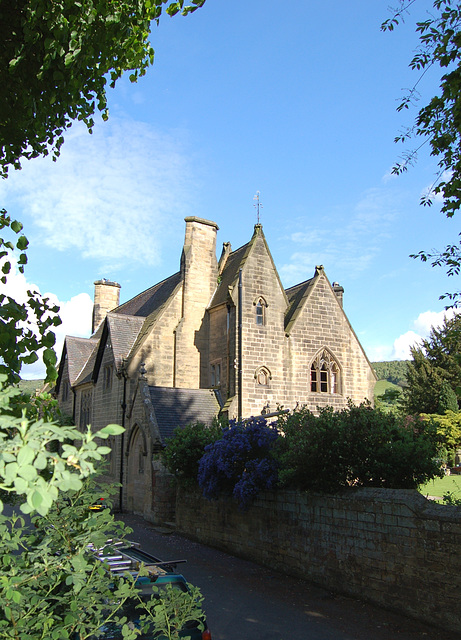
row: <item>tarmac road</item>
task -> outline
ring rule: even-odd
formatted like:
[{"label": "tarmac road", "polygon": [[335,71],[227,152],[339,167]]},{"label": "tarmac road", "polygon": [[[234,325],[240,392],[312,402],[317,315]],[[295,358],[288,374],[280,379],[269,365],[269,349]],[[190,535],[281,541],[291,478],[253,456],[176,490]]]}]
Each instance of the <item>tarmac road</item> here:
[{"label": "tarmac road", "polygon": [[205,598],[204,604],[213,640],[460,640],[461,635],[439,630],[410,619],[328,591],[298,579],[286,576],[197,543],[175,533],[167,533],[139,517],[128,514],[116,515],[134,530],[129,539],[142,543],[142,548],[163,560],[186,559],[188,564],[178,566],[188,581],[199,587]]}]

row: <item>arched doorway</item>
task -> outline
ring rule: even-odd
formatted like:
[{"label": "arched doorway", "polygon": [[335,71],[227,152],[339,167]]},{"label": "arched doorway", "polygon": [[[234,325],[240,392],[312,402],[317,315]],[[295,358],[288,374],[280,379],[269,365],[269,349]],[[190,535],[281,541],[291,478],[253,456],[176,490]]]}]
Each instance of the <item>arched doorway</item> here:
[{"label": "arched doorway", "polygon": [[151,498],[151,467],[145,435],[138,425],[135,425],[130,433],[126,454],[127,458],[126,463],[125,500],[125,506],[126,510],[140,515],[144,515],[149,506]]}]

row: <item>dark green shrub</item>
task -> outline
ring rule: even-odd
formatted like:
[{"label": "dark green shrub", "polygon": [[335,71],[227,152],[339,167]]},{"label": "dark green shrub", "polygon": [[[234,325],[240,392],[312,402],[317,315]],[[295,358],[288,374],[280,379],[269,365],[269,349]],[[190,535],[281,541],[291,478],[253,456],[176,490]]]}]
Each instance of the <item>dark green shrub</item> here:
[{"label": "dark green shrub", "polygon": [[347,477],[347,453],[343,446],[344,439],[341,433],[341,425],[337,415],[330,406],[322,410],[318,418],[305,407],[280,417],[278,424],[285,437],[278,440],[278,454],[280,462],[279,479],[286,486],[302,489],[310,489],[328,492],[335,491],[338,487],[343,485],[343,479]]},{"label": "dark green shrub", "polygon": [[373,408],[368,404],[357,406],[350,404],[348,408],[338,412],[329,407],[321,410],[317,417],[304,408],[279,419],[279,425],[285,436],[279,442],[279,455],[281,466],[280,477],[286,486],[325,492],[332,492],[348,486],[362,486],[392,488],[413,488],[440,474],[439,467],[435,460],[438,450],[438,444],[434,426],[420,420],[402,419]]},{"label": "dark green shrub", "polygon": [[205,447],[209,444],[214,442],[222,436],[223,429],[221,425],[215,421],[211,427],[199,422],[198,422],[175,430],[173,437],[167,441],[166,446],[161,454],[162,460],[166,467],[175,477],[180,485],[187,487],[193,487],[197,485],[198,463],[204,453]]}]

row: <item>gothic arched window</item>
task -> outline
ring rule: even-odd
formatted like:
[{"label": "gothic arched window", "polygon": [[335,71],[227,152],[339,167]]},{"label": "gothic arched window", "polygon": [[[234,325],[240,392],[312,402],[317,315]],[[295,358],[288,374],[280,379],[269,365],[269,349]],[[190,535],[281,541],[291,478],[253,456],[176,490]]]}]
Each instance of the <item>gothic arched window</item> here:
[{"label": "gothic arched window", "polygon": [[267,304],[263,297],[259,297],[254,301],[255,309],[255,319],[256,325],[260,326],[264,326],[266,323],[266,312]]},{"label": "gothic arched window", "polygon": [[328,393],[333,394],[340,393],[340,368],[335,360],[328,350],[324,349],[316,357],[312,363],[310,375],[311,376],[310,383],[312,392]]}]

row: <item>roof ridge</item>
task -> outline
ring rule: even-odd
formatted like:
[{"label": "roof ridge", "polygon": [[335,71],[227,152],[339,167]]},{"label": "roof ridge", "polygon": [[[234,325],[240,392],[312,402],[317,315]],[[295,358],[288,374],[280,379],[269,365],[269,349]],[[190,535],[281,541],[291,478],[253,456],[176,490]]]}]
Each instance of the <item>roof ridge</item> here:
[{"label": "roof ridge", "polygon": [[[110,313],[115,313],[119,315],[118,311],[147,293],[159,287],[166,282],[171,279],[178,276],[182,272],[178,271],[173,274],[167,277],[155,284],[147,288],[141,292],[137,294],[114,309],[112,309]],[[133,315],[131,314],[123,314],[126,315]]]}]

